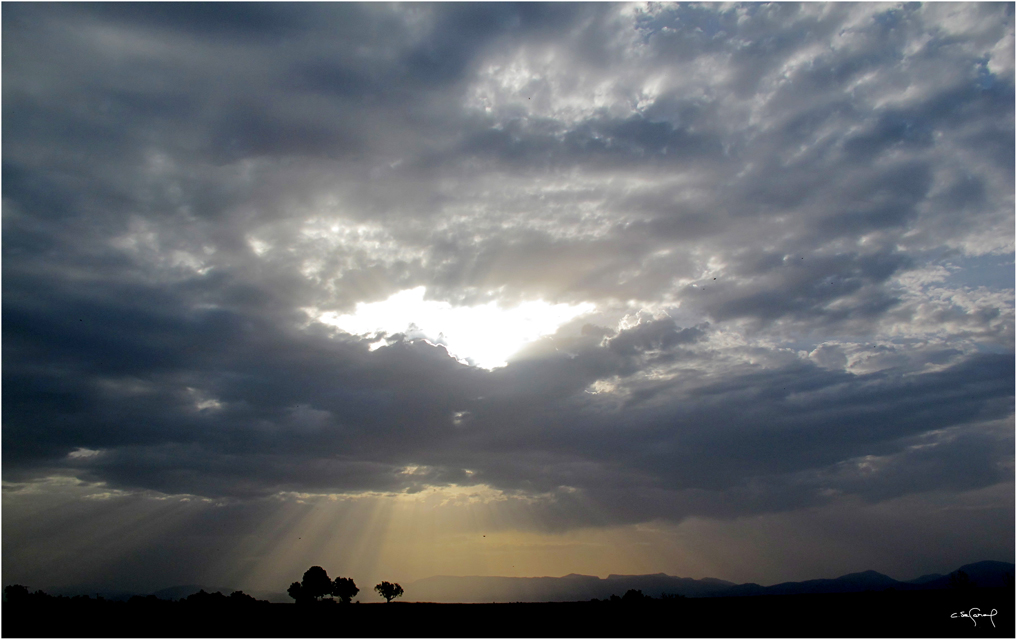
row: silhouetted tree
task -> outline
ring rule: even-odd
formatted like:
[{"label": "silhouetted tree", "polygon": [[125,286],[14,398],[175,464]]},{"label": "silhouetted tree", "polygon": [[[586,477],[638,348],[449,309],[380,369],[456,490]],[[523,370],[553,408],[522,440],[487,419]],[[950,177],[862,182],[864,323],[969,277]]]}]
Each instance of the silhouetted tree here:
[{"label": "silhouetted tree", "polygon": [[349,603],[353,597],[359,593],[359,589],[351,578],[346,578],[338,577],[332,582],[331,595],[339,598],[342,603]]},{"label": "silhouetted tree", "polygon": [[391,583],[384,581],[374,587],[378,594],[385,598],[389,604],[394,598],[402,596],[404,592],[402,587],[397,583]]},{"label": "silhouetted tree", "polygon": [[652,599],[652,597],[644,595],[641,590],[629,589],[621,599],[624,603],[644,602]]},{"label": "silhouetted tree", "polygon": [[951,588],[962,590],[968,590],[974,587],[975,583],[970,578],[964,571],[957,571],[957,572],[950,574],[950,580],[949,580]]},{"label": "silhouetted tree", "polygon": [[185,604],[193,606],[206,607],[220,607],[228,601],[226,596],[219,592],[208,593],[202,589],[197,592],[192,594],[181,600]]},{"label": "silhouetted tree", "polygon": [[238,590],[231,593],[228,599],[229,603],[234,606],[249,606],[258,604],[258,600],[252,596]]},{"label": "silhouetted tree", "polygon": [[304,596],[302,587],[300,582],[292,582],[287,591],[288,595],[298,603],[302,603],[309,599]]},{"label": "silhouetted tree", "polygon": [[298,603],[319,601],[323,596],[331,594],[333,583],[328,577],[327,573],[321,566],[313,566],[304,573],[302,581],[292,583],[286,592]]},{"label": "silhouetted tree", "polygon": [[[4,595],[7,603],[16,602],[23,604],[39,604],[51,602],[57,599],[41,590],[37,590],[33,593],[26,587],[22,585],[9,585],[4,590]],[[60,597],[66,600],[65,596]]]},{"label": "silhouetted tree", "polygon": [[4,587],[4,594],[5,598],[8,603],[16,603],[24,601],[29,597],[30,593],[28,588],[19,584],[15,584]]},{"label": "silhouetted tree", "polygon": [[[163,607],[172,606],[172,600],[163,600],[154,595],[140,596],[142,595],[133,595],[127,600],[127,604],[136,609],[143,609],[150,610],[155,607]],[[188,602],[192,598],[198,594],[194,594],[188,598]],[[204,594],[207,596],[210,594]]]},{"label": "silhouetted tree", "polygon": [[327,573],[321,566],[313,566],[304,573],[301,585],[304,594],[316,601],[327,595],[331,595],[332,587],[332,582]]}]

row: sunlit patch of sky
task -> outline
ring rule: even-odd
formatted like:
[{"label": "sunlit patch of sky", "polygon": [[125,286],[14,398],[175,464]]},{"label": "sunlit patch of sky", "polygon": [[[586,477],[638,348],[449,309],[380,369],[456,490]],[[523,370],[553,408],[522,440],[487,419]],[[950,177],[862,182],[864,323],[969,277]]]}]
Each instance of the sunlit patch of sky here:
[{"label": "sunlit patch of sky", "polygon": [[378,333],[403,334],[410,339],[421,338],[445,347],[452,356],[464,362],[487,369],[506,366],[508,360],[525,345],[541,337],[552,334],[563,324],[593,310],[593,304],[552,304],[539,300],[525,302],[506,308],[494,301],[475,306],[454,306],[447,302],[425,299],[426,287],[419,287],[394,294],[384,301],[358,304],[354,313],[341,315],[335,312],[324,312],[315,319],[353,334],[367,336]]}]

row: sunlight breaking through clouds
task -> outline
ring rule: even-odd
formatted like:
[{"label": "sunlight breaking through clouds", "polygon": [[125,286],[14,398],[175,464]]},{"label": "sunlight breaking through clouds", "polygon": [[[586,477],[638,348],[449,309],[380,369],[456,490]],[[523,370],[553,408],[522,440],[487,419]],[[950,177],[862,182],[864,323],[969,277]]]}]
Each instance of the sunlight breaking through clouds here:
[{"label": "sunlight breaking through clouds", "polygon": [[[316,320],[355,335],[368,336],[381,332],[388,335],[403,334],[412,339],[421,338],[433,344],[443,345],[451,355],[463,363],[487,369],[502,367],[525,345],[544,336],[552,335],[563,324],[595,309],[592,303],[568,304],[551,304],[541,300],[528,301],[506,309],[494,301],[481,305],[456,307],[447,302],[425,299],[426,288],[422,286],[396,293],[384,301],[358,304],[354,313],[341,315],[334,312],[321,313]],[[379,341],[372,344],[375,349],[384,344]]]},{"label": "sunlight breaking through clouds", "polygon": [[[4,64],[3,221],[3,578],[26,585],[152,578],[151,588],[198,583],[279,589],[316,563],[363,580],[419,579],[434,573],[704,571],[762,581],[872,569],[920,575],[987,558],[1013,559],[1014,449],[1014,3],[637,4],[633,3],[8,3],[3,5]],[[970,505],[982,520],[939,516],[942,504]],[[651,524],[660,533],[644,534],[646,557],[626,539]]]}]

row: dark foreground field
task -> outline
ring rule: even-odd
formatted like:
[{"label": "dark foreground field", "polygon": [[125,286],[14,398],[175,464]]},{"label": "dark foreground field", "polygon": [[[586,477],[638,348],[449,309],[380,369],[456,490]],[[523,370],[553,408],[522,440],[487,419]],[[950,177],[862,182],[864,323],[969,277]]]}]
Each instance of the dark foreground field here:
[{"label": "dark foreground field", "polygon": [[[1013,589],[976,589],[969,591],[891,592],[655,600],[638,603],[606,602],[486,604],[439,604],[419,603],[324,605],[260,604],[243,607],[199,607],[168,601],[132,603],[86,600],[3,606],[2,631],[3,637],[962,637],[1015,637]],[[982,613],[983,617],[965,617],[959,614]]]}]

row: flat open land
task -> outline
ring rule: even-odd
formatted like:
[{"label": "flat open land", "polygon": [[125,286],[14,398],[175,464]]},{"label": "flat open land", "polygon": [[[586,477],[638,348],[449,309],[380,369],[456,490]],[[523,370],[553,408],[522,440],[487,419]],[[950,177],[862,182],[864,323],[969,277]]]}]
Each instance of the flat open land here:
[{"label": "flat open land", "polygon": [[890,592],[654,600],[637,603],[606,602],[474,604],[411,603],[331,605],[260,604],[242,607],[205,608],[167,601],[133,603],[66,600],[16,609],[4,604],[3,637],[961,637],[1015,637],[1013,589],[975,589],[970,591]]}]

